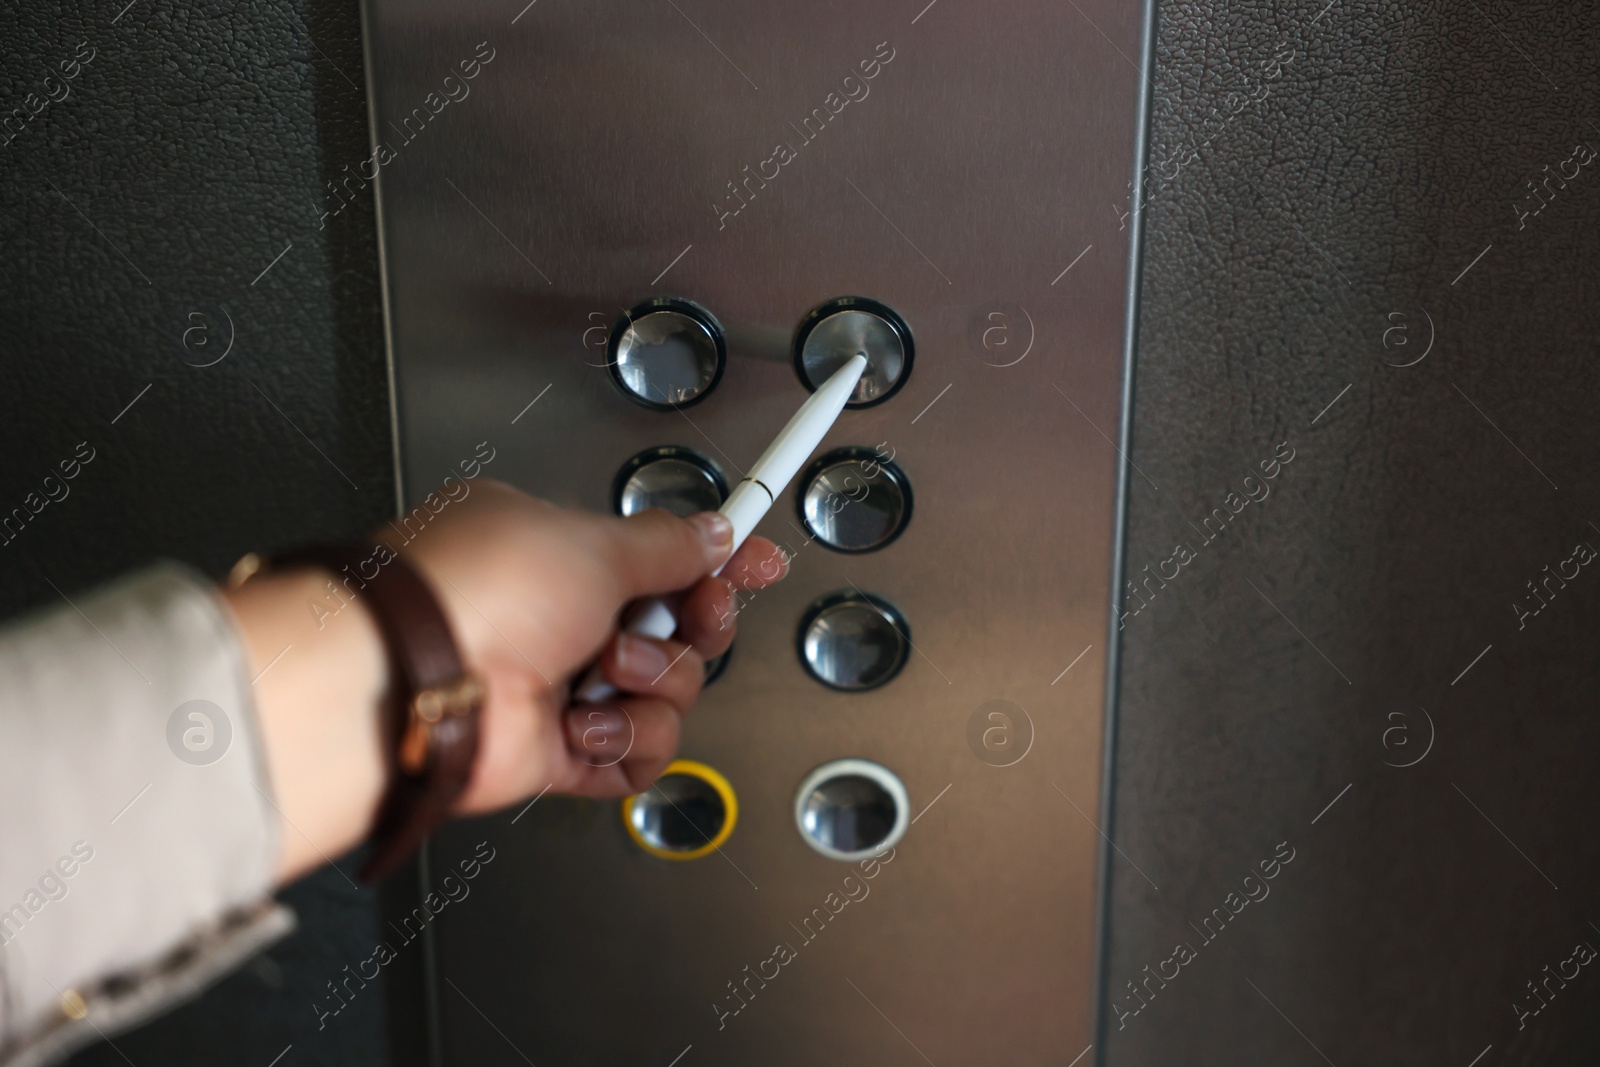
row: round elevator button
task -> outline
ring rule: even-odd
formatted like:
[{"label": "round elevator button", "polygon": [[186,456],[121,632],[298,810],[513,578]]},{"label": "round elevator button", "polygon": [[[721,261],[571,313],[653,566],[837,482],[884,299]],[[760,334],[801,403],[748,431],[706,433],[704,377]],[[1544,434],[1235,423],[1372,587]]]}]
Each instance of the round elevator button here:
[{"label": "round elevator button", "polygon": [[858,297],[843,297],[828,302],[807,313],[796,333],[793,354],[797,372],[807,388],[814,391],[854,355],[861,354],[867,358],[867,366],[846,407],[862,408],[887,400],[908,378],[913,358],[913,344],[910,329],[899,315],[880,302]]},{"label": "round elevator button", "polygon": [[910,485],[903,471],[880,451],[860,447],[845,447],[824,454],[801,474],[798,500],[801,518],[810,533],[821,543],[838,551],[855,553],[875,550],[894,540],[909,522],[912,500]]},{"label": "round elevator button", "polygon": [[803,618],[798,635],[798,648],[804,668],[814,679],[831,688],[848,691],[864,691],[883,685],[895,676],[906,663],[911,647],[908,628],[898,610],[882,599],[853,589],[830,594],[813,603]]},{"label": "round elevator button", "polygon": [[738,803],[730,783],[717,770],[696,761],[679,759],[670,762],[658,780],[647,789],[622,801],[622,817],[629,834],[645,851],[666,859],[687,860],[707,855],[729,839],[737,820]]},{"label": "round elevator button", "polygon": [[627,397],[649,407],[665,410],[686,406],[706,397],[720,378],[727,358],[721,326],[709,311],[690,301],[674,298],[657,298],[633,307],[618,322],[611,333],[608,363],[615,381]]},{"label": "round elevator button", "polygon": [[836,860],[855,861],[875,855],[899,842],[909,824],[909,797],[901,780],[885,767],[870,761],[852,758],[836,760],[816,768],[803,780],[795,798],[794,816],[803,839],[818,853]]},{"label": "round elevator button", "polygon": [[626,517],[651,508],[662,508],[684,517],[698,512],[718,510],[727,496],[727,486],[717,467],[707,458],[694,450],[678,446],[661,446],[643,451],[632,457],[621,467],[613,483],[613,507],[618,514]]}]

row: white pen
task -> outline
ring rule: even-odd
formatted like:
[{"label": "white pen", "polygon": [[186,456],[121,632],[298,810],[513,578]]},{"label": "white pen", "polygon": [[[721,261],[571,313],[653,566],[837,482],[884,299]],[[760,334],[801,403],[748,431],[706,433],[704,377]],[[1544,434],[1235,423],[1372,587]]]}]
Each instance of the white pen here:
[{"label": "white pen", "polygon": [[[824,438],[844,408],[866,366],[866,357],[858,352],[808,398],[729,495],[719,511],[733,525],[733,547],[731,558]],[[625,632],[661,639],[670,638],[677,629],[677,620],[667,600],[658,596],[637,604],[622,627]],[[601,675],[597,666],[586,675],[575,691],[575,700],[591,703],[608,699],[618,692]],[[712,573],[720,575],[723,566]]]}]

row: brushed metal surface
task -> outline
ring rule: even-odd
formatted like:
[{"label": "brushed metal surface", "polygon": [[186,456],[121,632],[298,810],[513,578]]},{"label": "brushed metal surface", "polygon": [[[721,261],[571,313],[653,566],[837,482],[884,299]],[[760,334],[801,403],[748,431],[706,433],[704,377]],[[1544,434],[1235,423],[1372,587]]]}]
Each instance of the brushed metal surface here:
[{"label": "brushed metal surface", "polygon": [[[415,500],[486,440],[495,452],[485,472],[562,503],[609,511],[612,479],[630,455],[670,443],[701,450],[736,478],[807,395],[790,360],[794,329],[807,311],[839,295],[881,300],[909,323],[917,355],[903,387],[881,405],[845,412],[823,447],[865,446],[893,458],[917,493],[917,519],[883,550],[851,556],[805,542],[791,487],[760,528],[796,553],[790,579],[746,604],[731,665],[686,724],[683,754],[723,771],[739,794],[738,828],[719,853],[687,863],[652,858],[629,841],[616,804],[558,800],[452,827],[435,840],[428,879],[437,881],[484,840],[495,850],[466,897],[433,919],[437,1034],[444,1061],[555,1064],[1069,1063],[1092,1042],[1105,726],[1130,283],[1129,194],[1140,124],[1145,6],[1090,0],[1060,8],[1021,3],[740,4],[725,0],[614,3],[370,0],[366,13],[389,319],[405,487]],[[605,341],[622,311],[654,296],[680,296],[708,307],[727,331],[728,368],[715,389],[692,408],[654,413],[622,397],[605,365]],[[915,820],[888,862],[867,871],[823,857],[801,840],[793,817],[796,787],[815,766],[852,756],[883,764],[905,783]],[[856,585],[904,610],[916,648],[901,675],[870,693],[830,692],[797,662],[796,625],[815,597]]]}]

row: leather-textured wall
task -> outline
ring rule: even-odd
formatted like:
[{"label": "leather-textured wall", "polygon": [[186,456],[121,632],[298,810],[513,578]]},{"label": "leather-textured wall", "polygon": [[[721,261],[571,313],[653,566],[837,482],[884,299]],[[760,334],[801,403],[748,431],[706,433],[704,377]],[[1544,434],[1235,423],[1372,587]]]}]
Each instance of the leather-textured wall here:
[{"label": "leather-textured wall", "polygon": [[[356,536],[392,512],[394,491],[371,198],[325,220],[325,181],[365,154],[367,131],[358,17],[355,3],[174,3],[169,0],[109,0],[81,5],[11,4],[0,15],[0,105],[12,118],[0,136],[0,380],[6,417],[0,424],[0,510],[57,495],[0,546],[0,606],[8,614],[60,598],[157,557],[179,558],[217,575],[245,550],[306,539]],[[303,929],[191,1005],[74,1060],[82,1064],[268,1063],[292,1043],[281,1064],[377,1064],[383,1059],[381,989],[371,988],[319,1031],[313,1007],[343,966],[368,954],[379,924],[371,897],[327,869],[288,891]],[[95,456],[65,487],[43,481],[85,441]]]},{"label": "leather-textured wall", "polygon": [[1473,1064],[1592,1063],[1600,1046],[1600,966],[1580,963],[1579,943],[1600,948],[1599,855],[1588,827],[1600,803],[1597,636],[1600,572],[1578,545],[1599,547],[1600,161],[1579,162],[1600,144],[1600,7],[1554,3],[1224,2],[1165,2],[1156,50],[1127,571],[1141,586],[1125,622],[1114,856],[1104,1062],[1111,1064]]}]

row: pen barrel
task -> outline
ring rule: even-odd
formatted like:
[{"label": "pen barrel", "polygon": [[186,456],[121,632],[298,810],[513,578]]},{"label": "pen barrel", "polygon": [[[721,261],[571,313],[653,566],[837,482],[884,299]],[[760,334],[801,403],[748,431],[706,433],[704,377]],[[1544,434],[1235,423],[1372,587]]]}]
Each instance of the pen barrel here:
[{"label": "pen barrel", "polygon": [[[771,507],[773,498],[767,487],[750,480],[745,480],[738,483],[733,489],[719,511],[724,517],[728,518],[733,528],[733,552],[737,552],[742,545]],[[723,568],[719,567],[713,574],[720,574]]]}]

